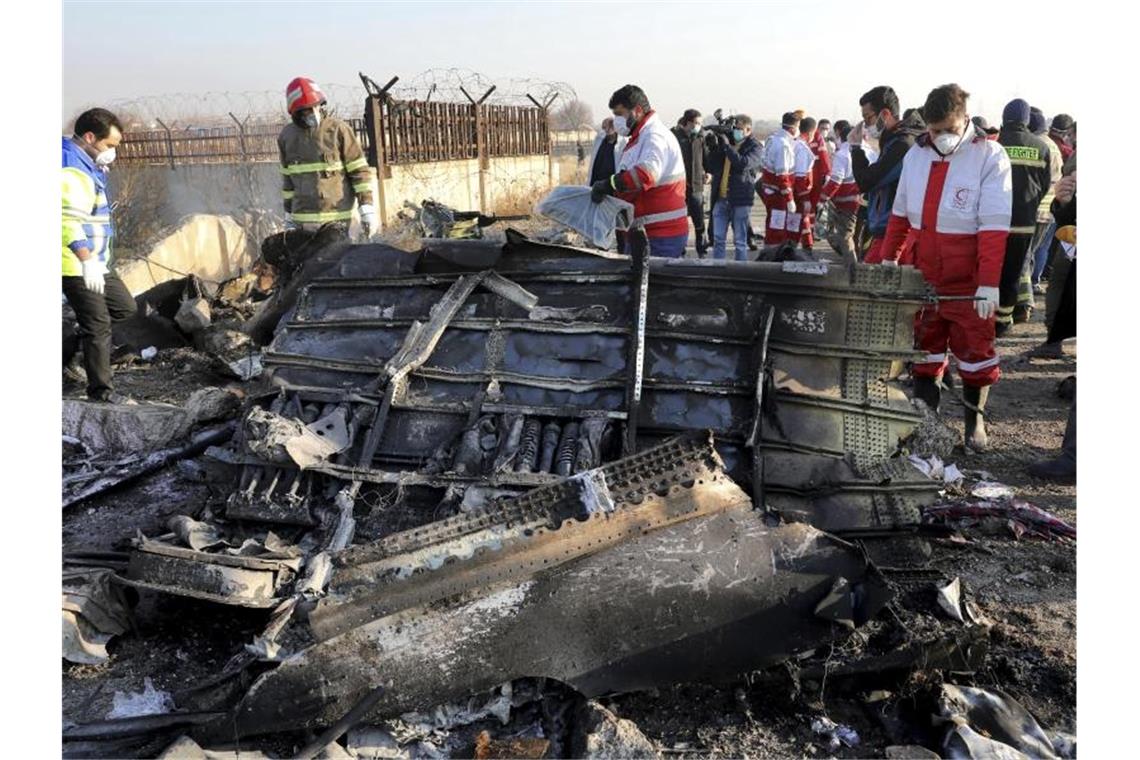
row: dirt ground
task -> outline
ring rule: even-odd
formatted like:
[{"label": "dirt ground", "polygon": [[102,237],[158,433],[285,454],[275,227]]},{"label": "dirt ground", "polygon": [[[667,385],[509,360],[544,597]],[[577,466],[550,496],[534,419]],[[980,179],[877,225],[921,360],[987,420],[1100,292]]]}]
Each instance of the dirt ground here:
[{"label": "dirt ground", "polygon": [[[971,679],[975,685],[1000,687],[1027,707],[1046,728],[1075,732],[1076,690],[1076,545],[970,534],[971,543],[935,542],[930,566],[962,580],[993,624],[985,667]],[[667,757],[777,757],[800,756],[883,757],[886,746],[899,742],[860,691],[823,684],[818,692],[795,694],[748,679],[735,684],[682,686],[661,692],[628,694],[603,702],[619,716],[633,720]],[[142,691],[146,677],[159,689],[175,692],[218,672],[263,626],[265,614],[143,593],[135,613],[137,630],[110,643],[111,662],[99,667],[62,664],[64,723],[84,723],[107,717],[115,694]],[[1075,343],[1070,341],[1061,360],[1024,360],[1020,355],[1043,340],[1043,297],[1031,323],[1016,327],[1010,337],[999,340],[1004,375],[990,396],[989,430],[991,451],[973,456],[958,448],[949,460],[964,469],[981,469],[1015,489],[1018,496],[1076,525],[1075,487],[1046,484],[1027,476],[1026,465],[1057,452],[1070,403],[1056,397],[1057,382],[1076,371]],[[63,552],[125,549],[124,540],[137,533],[158,534],[169,515],[197,513],[209,499],[225,496],[208,486],[185,479],[172,467],[124,491],[88,502],[63,516]],[[118,368],[118,389],[144,400],[180,403],[198,386],[229,384],[189,349],[161,351],[156,362]],[[830,750],[825,738],[811,731],[812,718],[823,715],[853,728],[862,739],[858,747]],[[961,405],[949,397],[943,404],[943,418],[961,431]],[[302,738],[269,744],[286,753]],[[141,748],[145,755],[159,752],[164,745]]]}]

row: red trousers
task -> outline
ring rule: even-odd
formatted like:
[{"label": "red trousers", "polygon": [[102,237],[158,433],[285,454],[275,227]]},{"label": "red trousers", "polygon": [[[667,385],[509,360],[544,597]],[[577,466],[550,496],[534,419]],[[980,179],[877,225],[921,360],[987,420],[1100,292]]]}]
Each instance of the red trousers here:
[{"label": "red trousers", "polygon": [[798,234],[801,246],[805,248],[811,248],[814,243],[813,231],[815,219],[816,204],[811,200],[809,196],[796,197],[797,210],[800,215],[800,224]]},{"label": "red trousers", "polygon": [[791,236],[787,231],[787,211],[788,199],[792,196],[775,192],[768,193],[767,189],[762,189],[761,198],[766,210],[765,231],[764,242],[765,246],[778,246]]},{"label": "red trousers", "polygon": [[955,356],[963,385],[977,387],[992,385],[1001,377],[999,360],[994,347],[995,321],[992,317],[984,320],[978,316],[973,301],[948,301],[922,307],[915,319],[915,347],[927,354],[924,360],[914,363],[911,373],[916,377],[940,378],[948,365],[948,350]]}]

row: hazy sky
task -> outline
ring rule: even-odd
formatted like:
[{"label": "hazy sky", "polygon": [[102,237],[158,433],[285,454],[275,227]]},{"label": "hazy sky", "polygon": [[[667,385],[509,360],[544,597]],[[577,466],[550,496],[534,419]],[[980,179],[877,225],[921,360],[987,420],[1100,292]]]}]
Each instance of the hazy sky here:
[{"label": "hazy sky", "polygon": [[[923,19],[923,3],[891,6],[872,2],[748,3],[528,3],[234,2],[72,2],[64,2],[64,119],[84,106],[147,95],[182,92],[282,90],[291,77],[304,73],[323,83],[354,84],[361,69],[381,81],[396,73],[408,80],[428,68],[467,68],[494,78],[537,78],[570,82],[599,119],[613,90],[629,81],[640,85],[670,124],[690,105],[708,113],[716,107],[768,119],[798,107],[833,120],[858,115],[858,95],[876,84],[891,84],[899,93],[904,107],[921,105],[930,88],[954,80],[971,93],[971,112],[998,122],[1003,103],[1020,95],[1050,115],[1064,110],[1079,118],[1074,102],[1078,78],[1045,58],[1036,66],[1026,64],[1034,36],[1017,33],[1029,11],[1021,4],[956,5],[946,21]],[[897,26],[883,29],[884,16]]]}]

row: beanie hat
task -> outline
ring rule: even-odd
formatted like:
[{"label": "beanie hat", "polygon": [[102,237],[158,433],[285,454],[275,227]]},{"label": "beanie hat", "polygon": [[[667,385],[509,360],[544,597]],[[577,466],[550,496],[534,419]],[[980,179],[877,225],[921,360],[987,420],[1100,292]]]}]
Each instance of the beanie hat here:
[{"label": "beanie hat", "polygon": [[1015,123],[1024,125],[1028,124],[1031,113],[1031,108],[1026,100],[1018,98],[1009,102],[1005,107],[1002,115],[1003,123]]},{"label": "beanie hat", "polygon": [[1067,114],[1061,113],[1063,114],[1058,114],[1053,117],[1050,129],[1060,131],[1068,131],[1074,124],[1072,117]]}]

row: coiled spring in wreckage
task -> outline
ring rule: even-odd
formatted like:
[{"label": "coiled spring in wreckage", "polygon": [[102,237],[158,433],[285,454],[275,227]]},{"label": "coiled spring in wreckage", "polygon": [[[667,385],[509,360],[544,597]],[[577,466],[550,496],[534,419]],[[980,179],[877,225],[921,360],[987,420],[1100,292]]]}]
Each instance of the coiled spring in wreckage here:
[{"label": "coiled spring in wreckage", "polygon": [[525,423],[517,456],[515,468],[515,472],[529,473],[534,471],[537,461],[541,442],[542,424],[538,419],[528,418]]}]

